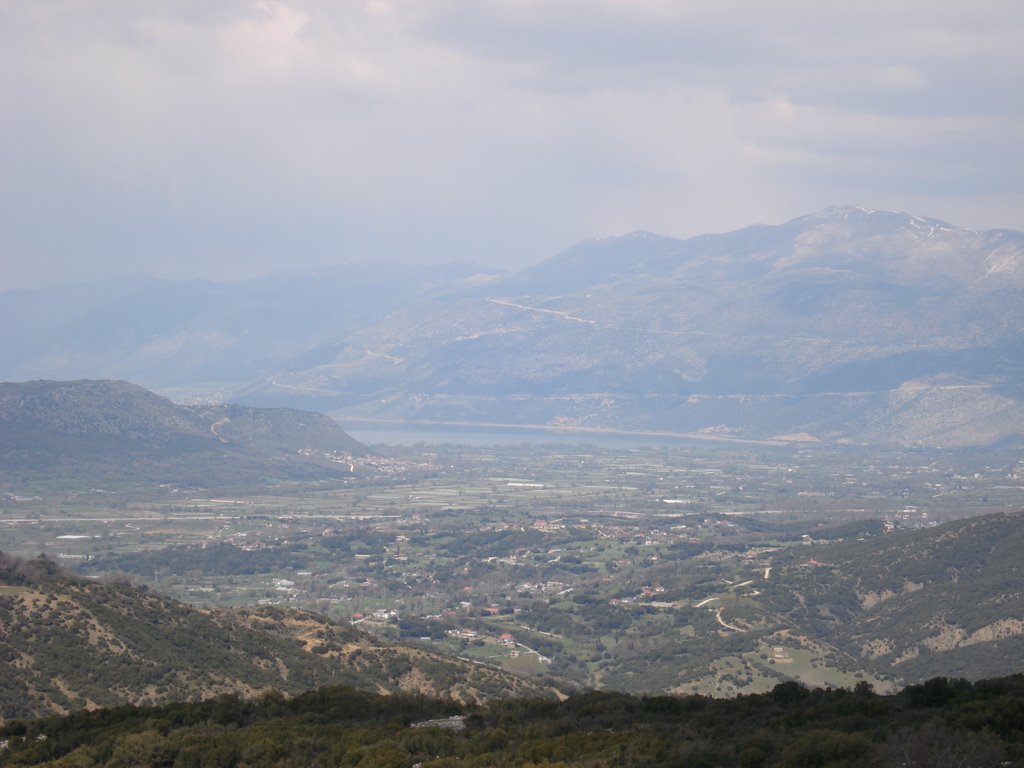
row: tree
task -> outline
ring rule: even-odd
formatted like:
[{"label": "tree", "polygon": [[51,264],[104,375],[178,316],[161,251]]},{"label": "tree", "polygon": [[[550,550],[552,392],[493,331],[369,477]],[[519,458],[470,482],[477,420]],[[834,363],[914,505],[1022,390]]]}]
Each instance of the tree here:
[{"label": "tree", "polygon": [[905,766],[909,768],[995,768],[1004,764],[1005,751],[992,736],[961,730],[951,730],[940,719],[936,718],[917,728],[906,727],[899,730],[886,743],[881,750],[882,764]]}]

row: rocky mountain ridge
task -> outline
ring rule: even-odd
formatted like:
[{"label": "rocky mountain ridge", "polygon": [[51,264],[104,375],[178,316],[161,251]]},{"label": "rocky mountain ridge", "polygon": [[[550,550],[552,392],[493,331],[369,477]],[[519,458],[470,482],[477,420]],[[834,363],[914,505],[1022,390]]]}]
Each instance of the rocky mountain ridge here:
[{"label": "rocky mountain ridge", "polygon": [[279,376],[248,391],[254,401],[279,394],[306,395],[338,415],[379,419],[494,422],[662,431],[762,438],[799,434],[814,440],[912,445],[965,446],[1020,440],[1024,432],[1024,393],[1019,384],[1024,363],[1024,234],[1006,231],[977,232],[918,217],[846,207],[830,209],[774,227],[762,226],[682,241],[644,233],[584,242],[529,269],[398,311],[351,335],[346,346],[318,365]]},{"label": "rocky mountain ridge", "polygon": [[[0,370],[21,375],[56,375],[64,371],[129,377],[175,396],[308,408],[345,418],[502,424],[694,433],[705,436],[773,439],[791,435],[827,442],[958,447],[1024,442],[1024,233],[1007,230],[975,231],[921,216],[842,206],[784,222],[680,240],[643,232],[585,242],[518,272],[497,274],[467,265],[402,269],[370,264],[344,268],[316,284],[303,277],[238,284],[119,284],[0,295],[0,320],[23,331],[6,341]],[[50,317],[43,309],[60,301],[69,309]]]}]

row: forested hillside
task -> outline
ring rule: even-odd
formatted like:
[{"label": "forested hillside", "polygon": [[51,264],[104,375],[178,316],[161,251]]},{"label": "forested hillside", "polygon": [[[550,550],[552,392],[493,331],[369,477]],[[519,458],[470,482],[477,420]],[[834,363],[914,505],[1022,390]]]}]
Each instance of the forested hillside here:
[{"label": "forested hillside", "polygon": [[992,768],[1019,765],[1024,758],[1024,676],[975,683],[937,678],[890,696],[877,696],[865,684],[852,691],[840,689],[810,691],[793,682],[778,685],[769,693],[722,701],[700,697],[636,697],[611,693],[586,693],[561,702],[521,699],[498,701],[483,707],[465,707],[446,701],[401,695],[384,697],[341,687],[324,688],[289,700],[272,693],[252,702],[228,695],[204,703],[118,708],[7,726],[0,734],[8,748],[0,753],[0,766],[106,767],[135,766],[272,766],[392,768],[499,768],[518,766],[595,768],[607,766],[789,768],[884,768],[895,766]]},{"label": "forested hillside", "polygon": [[780,557],[777,582],[768,586],[769,604],[811,636],[834,643],[872,669],[887,672],[910,681],[941,675],[989,677],[1024,669],[1024,575],[1020,552],[1024,551],[1024,513],[985,516],[954,522],[925,531],[908,531],[846,541]]}]

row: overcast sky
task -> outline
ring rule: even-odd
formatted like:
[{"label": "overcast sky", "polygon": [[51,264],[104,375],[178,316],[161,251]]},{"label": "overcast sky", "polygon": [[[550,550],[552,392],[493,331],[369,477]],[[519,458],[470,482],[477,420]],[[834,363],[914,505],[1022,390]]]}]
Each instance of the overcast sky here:
[{"label": "overcast sky", "polygon": [[911,212],[977,228],[1024,228],[1024,7],[1020,0],[777,0],[399,0],[279,2],[271,0],[4,0],[0,16],[0,290],[137,271],[168,277],[240,278],[277,270],[380,258],[425,262],[463,259],[508,268],[536,262],[583,238],[644,229],[682,237],[782,221],[841,202]]}]

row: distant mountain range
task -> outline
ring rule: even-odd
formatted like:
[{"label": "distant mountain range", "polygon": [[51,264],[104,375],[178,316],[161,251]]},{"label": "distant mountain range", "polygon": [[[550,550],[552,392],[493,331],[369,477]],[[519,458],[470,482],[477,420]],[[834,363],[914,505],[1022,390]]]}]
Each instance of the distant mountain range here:
[{"label": "distant mountain range", "polygon": [[201,486],[246,483],[273,478],[302,478],[349,475],[354,465],[347,459],[363,454],[364,447],[323,414],[282,408],[264,409],[233,405],[180,406],[141,387],[124,381],[85,381],[0,383],[0,470],[62,479],[89,476],[99,480],[109,474],[117,478]]},{"label": "distant mountain range", "polygon": [[370,263],[318,275],[290,275],[232,284],[160,281],[138,277],[0,295],[0,326],[13,329],[0,348],[0,378],[85,376],[130,378],[178,398],[198,396],[251,404],[307,407],[348,418],[584,427],[702,434],[706,437],[838,441],[872,444],[963,446],[1024,442],[1024,233],[1009,230],[975,231],[921,216],[836,206],[777,226],[756,225],[734,232],[680,240],[642,232],[581,243],[556,256],[511,274],[493,274],[469,265],[408,268]]},{"label": "distant mountain range", "polygon": [[552,688],[501,671],[418,649],[385,642],[315,614],[269,607],[237,612],[200,610],[123,582],[91,581],[62,572],[52,561],[41,558],[23,561],[0,554],[0,657],[0,721],[116,704],[205,699],[223,693],[253,695],[273,689],[292,694],[325,685],[343,684],[378,693],[405,691],[471,703],[509,695],[554,696]]}]

